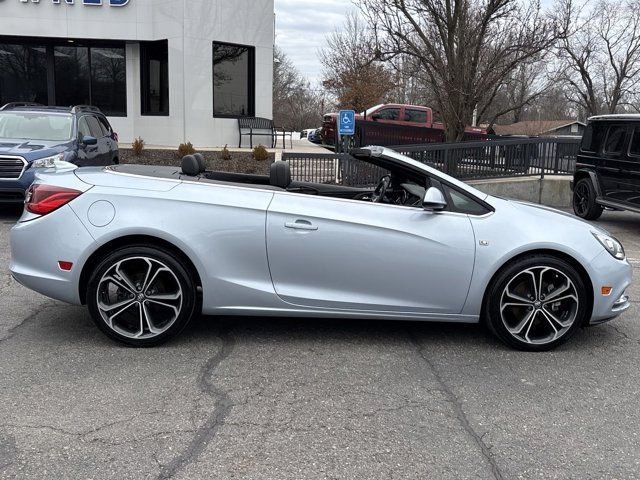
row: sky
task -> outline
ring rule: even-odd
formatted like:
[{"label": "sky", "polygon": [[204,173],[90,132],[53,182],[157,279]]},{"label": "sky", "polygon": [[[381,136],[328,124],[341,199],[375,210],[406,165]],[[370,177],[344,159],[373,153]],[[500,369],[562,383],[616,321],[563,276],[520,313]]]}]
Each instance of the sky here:
[{"label": "sky", "polygon": [[282,48],[301,73],[313,83],[320,81],[322,69],[318,59],[317,52],[324,44],[325,36],[343,23],[346,13],[354,8],[350,0],[275,0],[276,24],[276,45]]}]

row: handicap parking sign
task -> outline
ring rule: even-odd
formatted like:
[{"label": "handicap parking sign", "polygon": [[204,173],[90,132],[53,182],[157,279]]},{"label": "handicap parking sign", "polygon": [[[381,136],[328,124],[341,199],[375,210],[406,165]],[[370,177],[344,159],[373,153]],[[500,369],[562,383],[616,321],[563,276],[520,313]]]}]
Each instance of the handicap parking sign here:
[{"label": "handicap parking sign", "polygon": [[338,133],[341,135],[355,135],[355,111],[351,110],[342,110],[339,112],[338,127]]}]

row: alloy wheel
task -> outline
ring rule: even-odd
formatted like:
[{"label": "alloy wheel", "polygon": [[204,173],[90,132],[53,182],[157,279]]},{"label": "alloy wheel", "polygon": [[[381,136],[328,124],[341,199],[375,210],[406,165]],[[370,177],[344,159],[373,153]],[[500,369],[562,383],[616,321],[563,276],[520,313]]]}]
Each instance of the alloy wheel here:
[{"label": "alloy wheel", "polygon": [[506,286],[502,294],[500,304],[500,313],[502,321],[508,332],[519,341],[535,345],[543,345],[554,341],[561,337],[569,330],[576,320],[579,309],[579,298],[575,285],[567,275],[556,268],[545,266],[529,267],[515,275]]},{"label": "alloy wheel", "polygon": [[173,271],[163,263],[152,257],[130,257],[119,261],[109,268],[100,279],[97,290],[97,306],[101,316],[107,326],[115,332],[128,338],[137,339],[146,339],[155,337],[165,332],[176,322],[182,309],[183,295],[181,285]]},{"label": "alloy wheel", "polygon": [[589,206],[590,193],[588,185],[584,182],[580,182],[575,186],[574,193],[574,205],[576,212],[579,216],[583,216],[587,213]]}]

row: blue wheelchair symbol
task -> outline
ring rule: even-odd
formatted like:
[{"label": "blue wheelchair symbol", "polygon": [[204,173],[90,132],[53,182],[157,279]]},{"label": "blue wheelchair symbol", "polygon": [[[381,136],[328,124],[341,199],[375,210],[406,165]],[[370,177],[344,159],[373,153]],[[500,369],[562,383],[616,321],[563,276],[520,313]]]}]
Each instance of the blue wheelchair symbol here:
[{"label": "blue wheelchair symbol", "polygon": [[338,133],[341,135],[355,135],[355,112],[352,110],[340,110],[338,119],[339,117]]}]

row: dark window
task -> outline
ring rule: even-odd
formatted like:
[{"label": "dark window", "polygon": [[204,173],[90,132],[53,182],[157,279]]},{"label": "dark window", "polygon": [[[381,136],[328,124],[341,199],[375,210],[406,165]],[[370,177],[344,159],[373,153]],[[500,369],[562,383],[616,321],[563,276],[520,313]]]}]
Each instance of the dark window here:
[{"label": "dark window", "polygon": [[626,125],[614,125],[609,128],[606,141],[604,147],[604,152],[611,154],[618,154],[623,151],[627,128]]},{"label": "dark window", "polygon": [[101,138],[104,136],[103,131],[101,127],[99,122],[95,116],[88,116],[84,118],[86,118],[89,126],[90,131],[92,136],[96,138]]},{"label": "dark window", "polygon": [[87,105],[91,105],[91,89],[89,59],[89,49],[85,47],[54,47],[55,73],[55,87],[56,95],[55,104],[59,106]]},{"label": "dark window", "polygon": [[56,95],[55,104],[59,106],[92,105],[101,109],[106,115],[119,116],[126,116],[126,72],[125,51],[124,47],[116,48],[90,47],[63,47],[57,46],[53,48],[55,68],[55,89]]},{"label": "dark window", "polygon": [[80,45],[64,43],[59,40],[29,39],[19,40],[14,37],[0,37],[0,105],[11,102],[34,102],[47,105],[68,106],[88,104],[96,106],[108,115],[115,116],[126,116],[126,63],[124,42],[116,45],[93,41],[86,41]]},{"label": "dark window", "polygon": [[44,104],[48,104],[47,81],[47,58],[45,46],[8,44],[0,42],[0,106],[12,102],[34,102]]},{"label": "dark window", "polygon": [[155,42],[145,42],[140,44],[141,58],[141,83],[142,115],[169,115],[169,85],[168,62],[168,42],[166,40]]},{"label": "dark window", "polygon": [[375,113],[378,119],[383,120],[399,120],[400,114],[400,109],[398,108],[385,108]]},{"label": "dark window", "polygon": [[635,156],[640,156],[640,127],[636,126],[634,129],[633,135],[630,146],[629,150],[629,154]]},{"label": "dark window", "polygon": [[405,121],[409,122],[426,123],[427,121],[427,112],[422,110],[410,109],[405,109]]},{"label": "dark window", "polygon": [[243,46],[213,43],[213,115],[238,117],[255,115],[254,87],[255,69],[255,56],[253,48]]},{"label": "dark window", "polygon": [[582,145],[582,150],[590,152],[598,152],[602,146],[607,130],[606,125],[601,123],[591,123],[586,128],[583,136]]},{"label": "dark window", "polygon": [[112,131],[110,126],[105,118],[101,117],[97,117],[104,136],[110,136],[112,135]]},{"label": "dark window", "polygon": [[89,117],[85,116],[79,119],[78,124],[78,135],[81,140],[83,137],[92,136],[90,128],[88,122],[88,118]]},{"label": "dark window", "polygon": [[105,115],[120,116],[126,116],[126,73],[125,48],[103,48],[93,47],[90,49],[91,69],[91,104],[99,108]]}]

